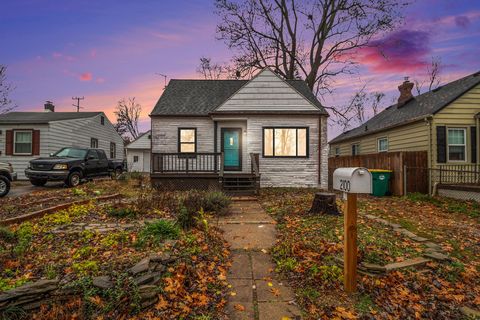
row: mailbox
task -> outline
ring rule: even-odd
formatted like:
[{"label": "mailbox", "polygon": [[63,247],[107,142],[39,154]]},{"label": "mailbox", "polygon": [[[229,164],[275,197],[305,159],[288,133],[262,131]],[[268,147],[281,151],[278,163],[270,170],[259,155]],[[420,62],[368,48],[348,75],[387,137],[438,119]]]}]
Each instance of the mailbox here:
[{"label": "mailbox", "polygon": [[348,193],[359,193],[370,194],[372,191],[372,176],[368,169],[360,167],[346,167],[336,169],[333,174],[333,189],[342,191]]}]

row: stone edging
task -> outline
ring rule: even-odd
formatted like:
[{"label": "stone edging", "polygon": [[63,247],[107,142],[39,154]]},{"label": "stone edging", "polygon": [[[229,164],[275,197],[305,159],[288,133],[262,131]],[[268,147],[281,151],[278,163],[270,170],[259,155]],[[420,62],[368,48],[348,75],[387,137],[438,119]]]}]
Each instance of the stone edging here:
[{"label": "stone edging", "polygon": [[79,205],[87,203],[93,200],[97,201],[100,200],[107,200],[122,197],[122,195],[118,193],[115,194],[103,196],[87,199],[61,204],[53,207],[43,209],[15,217],[3,220],[0,220],[0,225],[4,225],[4,226],[29,220],[34,218],[38,218],[42,217],[47,214],[51,213],[55,211],[66,209],[74,205]]},{"label": "stone edging", "polygon": [[[51,280],[43,279],[0,293],[0,313],[5,310],[12,307],[21,308],[27,311],[39,308],[40,306],[53,301],[62,301],[78,293],[68,289],[68,284],[63,284],[58,278]],[[140,299],[141,308],[146,308],[151,306],[157,302],[158,298],[158,285],[167,267],[179,259],[177,256],[166,253],[161,254],[153,254],[143,259],[128,270],[129,275],[131,275],[133,283],[137,286],[138,292]],[[91,278],[94,287],[104,290],[113,288],[115,281],[108,276],[99,276]],[[168,240],[164,243],[171,248],[176,246],[177,240]]]}]

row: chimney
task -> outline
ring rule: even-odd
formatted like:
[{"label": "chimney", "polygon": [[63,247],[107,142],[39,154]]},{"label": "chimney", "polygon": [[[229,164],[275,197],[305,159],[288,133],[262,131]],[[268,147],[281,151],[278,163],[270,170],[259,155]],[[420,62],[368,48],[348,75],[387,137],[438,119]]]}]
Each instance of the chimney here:
[{"label": "chimney", "polygon": [[413,83],[409,81],[408,77],[405,77],[404,81],[398,88],[400,92],[400,95],[398,99],[398,107],[400,107],[406,104],[407,102],[413,98],[412,90],[414,85]]},{"label": "chimney", "polygon": [[44,105],[44,111],[47,112],[54,112],[55,108],[55,107],[51,101],[46,101],[46,103]]}]

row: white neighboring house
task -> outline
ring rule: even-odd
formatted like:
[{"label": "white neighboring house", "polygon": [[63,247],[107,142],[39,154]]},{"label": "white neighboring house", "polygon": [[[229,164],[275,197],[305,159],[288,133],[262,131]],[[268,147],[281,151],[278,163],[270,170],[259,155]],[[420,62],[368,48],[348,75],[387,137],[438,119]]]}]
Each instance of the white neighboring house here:
[{"label": "white neighboring house", "polygon": [[8,162],[12,164],[20,179],[26,179],[24,171],[28,166],[30,160],[40,157],[47,157],[64,147],[97,148],[103,149],[109,158],[124,159],[124,142],[111,123],[103,112],[54,112],[54,106],[50,103],[46,103],[44,112],[11,112],[0,115],[0,162]]},{"label": "white neighboring house", "polygon": [[238,191],[249,188],[253,182],[262,187],[314,187],[327,188],[328,175],[327,112],[303,80],[285,80],[266,67],[250,80],[171,80],[151,113],[152,133],[152,180],[154,184],[167,187],[179,187],[190,186],[198,188],[215,188],[218,180],[223,188]]},{"label": "white neighboring house", "polygon": [[147,131],[141,135],[135,140],[130,143],[126,146],[127,161],[128,171],[133,172],[150,172],[151,148],[151,131]]}]

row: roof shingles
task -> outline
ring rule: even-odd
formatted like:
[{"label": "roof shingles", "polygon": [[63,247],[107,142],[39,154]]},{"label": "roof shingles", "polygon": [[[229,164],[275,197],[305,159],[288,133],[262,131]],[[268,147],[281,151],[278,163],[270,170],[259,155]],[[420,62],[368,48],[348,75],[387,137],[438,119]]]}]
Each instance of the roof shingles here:
[{"label": "roof shingles", "polygon": [[0,124],[41,124],[48,123],[54,121],[71,120],[89,118],[94,117],[100,114],[103,114],[103,112],[11,112],[0,115]]},{"label": "roof shingles", "polygon": [[390,106],[363,124],[351,130],[345,132],[330,141],[330,144],[349,140],[370,134],[393,127],[415,121],[427,116],[435,114],[466,92],[476,86],[480,84],[480,73],[478,72],[449,83],[441,87],[415,97],[409,101],[404,105],[399,107],[397,104]]}]

